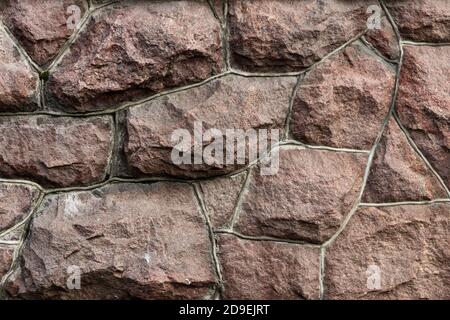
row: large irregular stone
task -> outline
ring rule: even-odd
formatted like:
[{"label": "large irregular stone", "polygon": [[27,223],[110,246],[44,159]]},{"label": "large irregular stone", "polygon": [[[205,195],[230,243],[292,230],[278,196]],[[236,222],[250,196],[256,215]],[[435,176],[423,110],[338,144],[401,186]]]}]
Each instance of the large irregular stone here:
[{"label": "large irregular stone", "polygon": [[[279,238],[303,240],[316,243],[322,243],[333,235],[337,230],[355,202],[360,191],[367,158],[366,154],[337,152],[297,148],[295,147],[283,147],[278,151],[279,161],[279,171],[273,175],[262,175],[259,165],[252,173],[248,188],[244,196],[238,222],[235,228],[243,234],[254,236],[271,236]],[[271,157],[276,157],[278,153],[274,153]],[[272,158],[272,164],[277,162]]]},{"label": "large irregular stone", "polygon": [[[172,141],[172,136],[176,130],[188,130],[192,138],[192,143],[188,140],[188,148],[199,157],[213,141],[208,139],[204,143],[205,148],[199,152],[195,149],[194,132],[196,124],[203,127],[203,132],[209,129],[219,129],[225,146],[227,129],[279,129],[281,137],[289,107],[289,98],[296,81],[295,77],[279,77],[273,78],[247,77],[228,75],[195,88],[161,97],[139,106],[128,109],[125,122],[126,136],[124,140],[124,148],[125,160],[128,173],[133,176],[146,176],[165,175],[187,177],[211,176],[233,171],[239,167],[236,163],[227,165],[225,159],[226,149],[222,160],[207,164],[204,158],[201,164],[177,164],[170,158],[173,148],[180,149],[178,140]],[[202,142],[198,141],[197,145],[200,146]],[[269,138],[273,132],[268,132]]]},{"label": "large irregular stone", "polygon": [[70,111],[94,111],[116,106],[121,103],[141,98],[169,88],[178,87],[205,79],[219,72],[222,64],[220,36],[220,26],[206,2],[190,1],[165,1],[161,2],[139,1],[124,1],[104,8],[96,12],[68,53],[50,76],[47,89],[48,101],[50,106]]},{"label": "large irregular stone", "polygon": [[308,144],[329,146],[341,148],[370,149],[375,141],[384,119],[390,107],[395,79],[395,70],[380,57],[369,51],[367,47],[359,43],[354,43],[305,75],[294,99],[291,125],[293,137]]},{"label": "large irregular stone", "polygon": [[0,183],[0,232],[13,226],[24,219],[29,214],[33,207],[33,206],[39,195],[39,190],[36,188],[29,185],[9,183]]},{"label": "large irregular stone", "polygon": [[101,181],[105,178],[113,143],[113,122],[110,116],[83,118],[36,116],[21,116],[17,117],[0,117],[0,175],[7,178],[20,178],[32,180],[46,186],[59,186],[63,187],[93,184]]},{"label": "large irregular stone", "polygon": [[448,0],[418,0],[414,1],[402,0],[385,0],[386,4],[389,11],[392,15],[398,27],[402,37],[407,40],[412,40],[422,42],[450,42],[450,5]]},{"label": "large irregular stone", "polygon": [[325,270],[325,298],[334,299],[450,299],[450,203],[446,204],[416,205],[375,208],[362,208],[357,211],[344,230],[326,251]]},{"label": "large irregular stone", "polygon": [[7,274],[10,268],[13,261],[13,255],[14,251],[12,247],[10,246],[0,246],[0,281],[1,283],[3,277]]},{"label": "large irregular stone", "polygon": [[397,124],[394,119],[391,118],[384,132],[377,150],[375,154],[363,199],[364,202],[390,202],[411,201],[428,200],[447,197],[446,192],[436,177],[421,158],[410,145],[406,137]]},{"label": "large irregular stone", "polygon": [[206,180],[199,183],[202,191],[207,212],[212,226],[215,228],[227,227],[233,215],[234,211],[236,205],[245,180],[246,174],[242,173],[234,176],[221,177],[210,180]]},{"label": "large irregular stone", "polygon": [[450,188],[450,101],[449,97],[450,87],[450,47],[412,46],[404,46],[404,61],[401,73],[400,85],[397,102],[397,109],[402,123],[408,130],[413,140],[434,168],[441,176],[446,184]]},{"label": "large irregular stone", "polygon": [[255,71],[290,71],[304,69],[339,47],[364,30],[369,16],[366,12],[369,5],[378,2],[372,1],[347,1],[337,0],[323,1],[311,0],[303,1],[271,0],[231,0],[229,10],[230,42],[233,64],[242,69]]},{"label": "large irregular stone", "polygon": [[[46,65],[56,56],[63,45],[74,31],[76,29],[72,25],[75,20],[82,17],[86,9],[87,5],[84,0],[45,0],[37,2],[34,0],[7,0],[0,8],[3,22],[15,36],[32,59],[39,65]],[[75,13],[70,10],[69,6],[78,6],[80,17],[74,15]]]},{"label": "large irregular stone", "polygon": [[9,36],[4,30],[0,28],[0,112],[33,111],[37,109],[38,105],[38,99],[37,92],[39,77],[20,53]]},{"label": "large irregular stone", "polygon": [[[14,281],[17,291],[12,293],[17,297],[27,298],[76,299],[124,299],[129,298],[152,299],[187,298],[192,299],[201,298],[209,294],[215,284],[215,278],[207,228],[191,186],[186,184],[155,183],[150,185],[138,184],[115,184],[91,191],[60,194],[49,196],[33,221],[30,234],[24,248],[20,265],[21,272]],[[80,276],[80,290],[69,290],[66,284],[68,279],[77,269],[71,266],[77,266]]]},{"label": "large irregular stone", "polygon": [[393,60],[399,60],[400,54],[399,41],[393,28],[391,24],[384,14],[380,22],[381,24],[380,29],[375,28],[370,30],[366,33],[365,38],[376,50],[387,58]]},{"label": "large irregular stone", "polygon": [[224,279],[224,287],[223,298],[228,299],[250,299],[254,300],[271,299],[319,299],[320,257],[320,247],[310,247],[278,242],[241,240],[233,235],[218,235],[218,251]]}]

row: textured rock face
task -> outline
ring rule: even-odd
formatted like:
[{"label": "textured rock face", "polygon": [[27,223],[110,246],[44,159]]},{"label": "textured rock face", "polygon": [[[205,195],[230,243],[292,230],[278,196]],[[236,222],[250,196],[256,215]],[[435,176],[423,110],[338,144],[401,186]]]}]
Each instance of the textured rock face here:
[{"label": "textured rock face", "polygon": [[[125,124],[126,136],[124,143],[124,152],[129,173],[134,176],[157,176],[165,175],[187,177],[211,176],[236,170],[239,165],[227,165],[225,159],[209,164],[175,164],[171,158],[172,148],[178,145],[179,141],[171,139],[175,130],[183,129],[188,130],[194,139],[195,123],[202,125],[204,131],[211,128],[218,129],[225,136],[225,129],[279,129],[281,137],[289,107],[289,97],[295,84],[295,78],[291,77],[269,78],[250,78],[239,76],[230,75],[210,82],[202,86],[158,98],[141,106],[130,108],[127,112]],[[202,152],[196,152],[193,139],[190,150],[200,157]],[[224,146],[227,139],[223,136]]]},{"label": "textured rock face", "polygon": [[12,262],[13,260],[13,251],[12,247],[0,246],[0,282],[2,279],[6,274],[9,270]]},{"label": "textured rock face", "polygon": [[246,173],[228,177],[222,177],[211,180],[204,181],[199,184],[202,191],[206,207],[212,226],[215,228],[227,227],[233,215],[234,211],[236,205],[246,177]]},{"label": "textured rock face", "polygon": [[243,240],[230,235],[220,235],[218,240],[219,246],[219,259],[222,263],[224,282],[224,299],[319,299],[319,263],[320,249],[292,244],[272,242]]},{"label": "textured rock face", "polygon": [[40,183],[46,186],[67,186],[91,184],[104,180],[112,147],[113,126],[111,117],[75,118],[39,116],[0,117],[0,175],[9,178],[26,178]]},{"label": "textured rock face", "polygon": [[[182,184],[173,184],[157,183],[149,185],[129,184],[117,184],[87,192],[79,192],[56,195],[48,197],[33,223],[30,236],[25,246],[21,263],[21,273],[15,281],[19,282],[17,296],[22,297],[62,299],[67,298],[95,299],[134,298],[160,299],[165,298],[200,298],[208,295],[216,282],[211,260],[210,243],[206,227],[191,186]],[[81,276],[81,290],[68,290],[66,284],[69,277],[68,270],[69,266],[78,266]]]},{"label": "textured rock face", "polygon": [[371,148],[375,140],[390,106],[395,78],[395,71],[378,57],[368,51],[363,45],[357,43],[348,47],[340,53],[332,57],[307,74],[299,87],[294,101],[291,127],[293,136],[300,141],[314,145],[322,145],[334,147],[361,149],[367,150]]},{"label": "textured rock face", "polygon": [[2,15],[5,25],[9,28],[32,59],[39,65],[46,65],[54,58],[75,29],[72,25],[72,21],[71,17],[76,12],[72,12],[70,6],[77,6],[79,10],[80,19],[84,13],[87,5],[83,0],[46,0],[37,2],[33,0],[7,0],[0,9],[0,15]]},{"label": "textured rock face", "polygon": [[450,204],[435,204],[419,206],[401,206],[378,208],[363,208],[357,211],[350,221],[346,228],[331,247],[327,249],[325,265],[325,297],[332,299],[448,299],[450,295],[450,270],[448,262],[450,258]]},{"label": "textured rock face", "polygon": [[450,101],[449,97],[450,85],[450,47],[414,46],[404,46],[404,65],[401,72],[400,86],[397,103],[397,109],[402,123],[408,130],[413,140],[450,188]]},{"label": "textured rock face", "polygon": [[450,2],[446,0],[297,0],[157,0],[0,0],[0,299],[450,299]]},{"label": "textured rock face", "polygon": [[188,1],[168,1],[158,2],[136,1],[125,1],[103,9],[94,15],[87,25],[85,30],[50,77],[47,91],[50,105],[69,111],[91,111],[114,107],[123,102],[137,99],[170,88],[200,81],[220,71],[222,65],[220,35],[220,26],[206,2]]},{"label": "textured rock face", "polygon": [[411,201],[428,200],[442,198],[446,198],[446,192],[436,177],[408,142],[406,137],[393,119],[390,120],[381,140],[373,161],[370,174],[367,183],[363,201],[368,202],[390,202]]},{"label": "textured rock face", "polygon": [[374,1],[342,1],[338,0],[326,1],[318,1],[314,0],[300,1],[248,0],[250,1],[231,0],[229,10],[230,38],[230,47],[232,51],[233,64],[240,68],[247,70],[270,71],[284,71],[301,70],[311,65],[361,32],[366,28],[366,21],[369,16],[366,12],[367,8]]},{"label": "textured rock face", "polygon": [[366,40],[377,50],[387,58],[393,60],[398,60],[400,55],[399,43],[393,27],[385,15],[381,20],[381,29],[370,29],[365,36]]},{"label": "textured rock face", "polygon": [[256,169],[251,175],[248,189],[243,199],[239,220],[236,227],[242,234],[256,236],[271,236],[279,238],[298,239],[318,243],[324,242],[336,232],[344,217],[348,214],[360,191],[367,156],[363,154],[344,153],[293,148],[282,148],[279,152],[279,172],[274,175],[259,175],[260,170]]},{"label": "textured rock face", "polygon": [[34,202],[36,201],[39,195],[39,191],[36,188],[26,185],[7,183],[0,183],[0,232],[9,228],[22,220],[29,214]]},{"label": "textured rock face", "polygon": [[37,89],[38,85],[38,76],[27,63],[27,61],[21,55],[11,39],[5,31],[0,28],[0,108],[0,112],[31,111],[37,109],[38,105]]},{"label": "textured rock face", "polygon": [[402,37],[408,40],[412,40],[422,42],[450,42],[450,13],[448,0],[420,0],[416,1],[398,0],[387,0],[386,4],[397,24]]}]

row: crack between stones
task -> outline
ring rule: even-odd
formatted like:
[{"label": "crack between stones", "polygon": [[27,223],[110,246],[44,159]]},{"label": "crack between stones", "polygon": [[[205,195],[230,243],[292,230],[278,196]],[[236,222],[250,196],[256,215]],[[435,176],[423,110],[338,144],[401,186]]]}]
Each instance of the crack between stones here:
[{"label": "crack between stones", "polygon": [[211,245],[211,255],[215,273],[218,279],[216,291],[214,295],[216,299],[221,297],[223,290],[223,280],[220,263],[217,253],[217,245],[213,230],[207,209],[204,200],[203,193],[200,186],[196,183],[192,184],[197,201],[205,221],[208,232],[209,238]]}]

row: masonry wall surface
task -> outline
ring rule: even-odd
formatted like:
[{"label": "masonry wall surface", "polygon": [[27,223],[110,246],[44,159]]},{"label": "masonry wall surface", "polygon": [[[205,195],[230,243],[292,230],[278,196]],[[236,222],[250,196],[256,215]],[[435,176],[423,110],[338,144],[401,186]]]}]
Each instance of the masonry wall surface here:
[{"label": "masonry wall surface", "polygon": [[[446,0],[319,1],[255,0],[165,1],[1,0],[0,5],[0,289],[1,299],[450,299],[450,2]],[[193,134],[199,122],[204,130],[251,129],[280,133],[266,153],[254,161],[247,156],[242,163],[224,164],[212,161],[178,164],[172,160],[173,132],[182,129]],[[276,173],[263,175],[266,162],[278,160]]]}]

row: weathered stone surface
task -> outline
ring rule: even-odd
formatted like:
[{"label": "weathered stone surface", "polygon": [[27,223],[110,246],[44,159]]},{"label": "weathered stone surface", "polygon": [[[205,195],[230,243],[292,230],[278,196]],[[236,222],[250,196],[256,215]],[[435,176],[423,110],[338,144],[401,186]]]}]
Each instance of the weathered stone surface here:
[{"label": "weathered stone surface", "polygon": [[67,9],[71,6],[77,6],[80,11],[80,19],[85,12],[87,5],[83,0],[42,0],[38,2],[34,0],[8,0],[0,6],[0,14],[4,23],[15,36],[31,58],[39,65],[46,65],[55,57],[63,45],[75,30],[68,21],[72,22],[71,16],[75,13]]},{"label": "weathered stone surface", "polygon": [[366,21],[369,16],[366,12],[367,8],[374,1],[342,1],[338,0],[324,1],[310,0],[306,1],[246,0],[231,0],[229,9],[230,41],[233,63],[239,68],[247,70],[268,71],[289,71],[305,69],[355,36],[366,28]]},{"label": "weathered stone surface", "polygon": [[223,271],[224,283],[224,291],[223,295],[225,299],[319,299],[320,257],[320,248],[303,246],[292,244],[275,242],[242,240],[232,235],[218,235],[219,257]]},{"label": "weathered stone surface", "polygon": [[[24,249],[21,264],[21,273],[15,280],[17,288],[16,297],[64,299],[68,298],[87,299],[109,299],[140,298],[144,299],[201,298],[209,294],[215,283],[208,232],[191,185],[183,184],[156,183],[151,185],[129,184],[115,184],[91,191],[59,194],[48,197],[33,222],[30,235]],[[69,276],[66,269],[70,266],[78,266],[81,273],[81,290],[67,290],[66,282]]]},{"label": "weathered stone surface", "polygon": [[401,73],[400,85],[397,103],[397,109],[402,123],[408,130],[413,140],[435,169],[441,176],[446,184],[450,188],[450,101],[449,97],[450,87],[450,47],[414,46],[404,46],[404,62]]},{"label": "weathered stone surface", "polygon": [[65,186],[86,185],[101,181],[105,178],[112,146],[113,134],[113,122],[110,116],[83,118],[57,117],[41,116],[21,116],[17,117],[0,117],[0,176],[8,178],[20,178],[29,179],[46,186]]},{"label": "weathered stone surface", "polygon": [[318,243],[324,242],[336,232],[344,217],[348,214],[360,191],[365,167],[368,155],[361,154],[305,149],[290,147],[284,147],[279,150],[279,171],[274,175],[261,175],[259,167],[255,169],[251,176],[248,188],[244,196],[238,222],[236,227],[242,234],[256,236],[271,236],[279,238],[298,239]]},{"label": "weathered stone surface", "polygon": [[[450,204],[432,204],[434,205],[402,206],[375,208],[362,208],[357,211],[344,230],[326,251],[325,270],[325,298],[334,299],[450,299],[450,293],[450,223]],[[377,275],[374,271],[379,273],[380,283],[375,282]]]},{"label": "weathered stone surface", "polygon": [[78,39],[56,69],[50,76],[47,91],[50,106],[70,111],[91,111],[114,107],[123,102],[138,99],[169,88],[177,87],[205,79],[220,71],[222,65],[220,35],[220,26],[206,2],[190,1],[166,1],[160,2],[138,1],[125,1],[106,7],[95,13]]},{"label": "weathered stone surface", "polygon": [[371,170],[363,197],[363,202],[392,202],[428,200],[447,197],[446,191],[442,186],[437,178],[411,146],[406,137],[397,124],[394,119],[391,119],[386,128],[374,157]]},{"label": "weathered stone surface", "polygon": [[29,185],[8,183],[0,183],[0,232],[13,226],[24,219],[31,211],[34,203],[37,199],[39,195],[39,190],[36,188]]},{"label": "weathered stone surface", "polygon": [[[222,163],[183,164],[175,164],[171,158],[172,148],[178,145],[178,140],[170,141],[175,130],[183,129],[188,130],[194,138],[195,123],[202,125],[204,131],[211,128],[218,129],[225,136],[225,129],[279,129],[282,133],[289,106],[289,98],[296,81],[294,77],[261,78],[257,77],[251,78],[232,75],[228,75],[198,87],[158,98],[142,105],[128,109],[125,122],[126,136],[124,140],[124,151],[127,170],[133,176],[146,176],[165,175],[187,177],[211,176],[233,171],[237,169],[240,165],[229,165]],[[192,140],[191,151],[201,156],[196,150]]]},{"label": "weathered stone surface", "polygon": [[6,274],[9,270],[13,260],[13,253],[14,251],[12,247],[8,246],[0,246],[0,282],[2,279]]},{"label": "weathered stone surface", "polygon": [[246,175],[245,173],[244,173],[233,176],[221,177],[210,180],[202,181],[200,185],[203,195],[206,208],[213,228],[227,227],[227,223],[229,222],[233,215]]},{"label": "weathered stone surface", "polygon": [[371,29],[366,33],[365,38],[372,46],[387,58],[393,60],[398,60],[400,56],[399,42],[392,26],[386,16],[383,16],[381,20],[381,29]]},{"label": "weathered stone surface", "polygon": [[450,42],[450,12],[448,0],[418,0],[414,1],[400,0],[386,0],[386,4],[389,11],[392,15],[396,23],[403,38],[407,40],[412,40],[422,42]]},{"label": "weathered stone surface", "polygon": [[0,108],[0,112],[31,111],[37,109],[38,105],[37,89],[38,85],[38,75],[32,69],[26,60],[19,52],[11,39],[4,30],[0,28]]},{"label": "weathered stone surface", "polygon": [[395,73],[394,69],[360,43],[355,43],[306,74],[301,84],[294,99],[291,125],[293,137],[308,144],[345,148],[351,148],[369,150],[373,145],[390,106],[395,78]]}]

